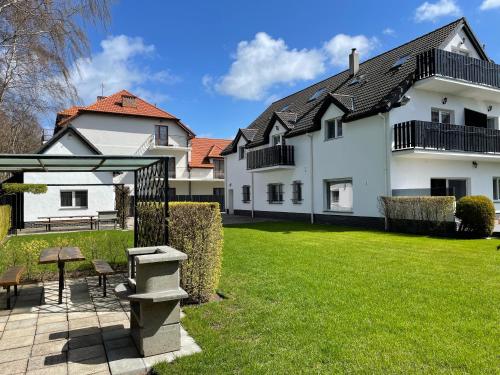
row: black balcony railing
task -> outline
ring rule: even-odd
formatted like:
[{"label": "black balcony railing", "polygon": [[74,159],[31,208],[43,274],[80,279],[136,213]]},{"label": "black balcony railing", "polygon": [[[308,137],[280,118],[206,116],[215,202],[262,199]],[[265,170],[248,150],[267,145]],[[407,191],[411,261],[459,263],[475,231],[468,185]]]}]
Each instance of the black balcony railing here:
[{"label": "black balcony railing", "polygon": [[394,125],[394,151],[400,150],[417,148],[452,151],[486,153],[500,153],[500,130],[469,126],[437,123],[414,120]]},{"label": "black balcony railing", "polygon": [[247,158],[247,170],[277,166],[291,166],[295,165],[294,160],[294,146],[286,145],[278,145],[253,151],[249,151],[246,156]]},{"label": "black balcony railing", "polygon": [[438,49],[432,49],[416,55],[416,80],[422,79],[437,75],[466,81],[473,83],[500,88],[500,65],[490,62],[485,61]]}]

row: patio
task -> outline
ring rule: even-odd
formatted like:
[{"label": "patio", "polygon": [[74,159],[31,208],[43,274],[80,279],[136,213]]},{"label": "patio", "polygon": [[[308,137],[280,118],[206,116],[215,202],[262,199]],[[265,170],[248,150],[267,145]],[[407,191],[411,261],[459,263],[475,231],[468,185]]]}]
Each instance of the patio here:
[{"label": "patio", "polygon": [[[98,277],[92,277],[67,280],[63,296],[63,303],[58,306],[58,281],[50,281],[34,284],[27,284],[20,287],[18,297],[13,299],[13,310],[0,310],[0,361],[3,365],[2,374],[49,374],[53,375],[66,374],[143,374],[148,372],[154,364],[160,361],[171,362],[177,357],[200,352],[200,348],[185,330],[181,329],[181,347],[179,351],[143,358],[139,354],[129,334],[129,314],[130,309],[128,301],[119,300],[111,291],[115,285],[125,281],[125,274],[109,276],[109,292],[106,298],[102,298],[102,287],[98,287]],[[5,307],[5,293],[1,293],[0,306]]]}]

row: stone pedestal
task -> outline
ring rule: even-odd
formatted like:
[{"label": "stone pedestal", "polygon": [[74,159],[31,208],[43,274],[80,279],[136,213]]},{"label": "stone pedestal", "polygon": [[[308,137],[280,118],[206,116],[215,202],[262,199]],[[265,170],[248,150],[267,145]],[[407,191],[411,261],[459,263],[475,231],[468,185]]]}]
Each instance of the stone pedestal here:
[{"label": "stone pedestal", "polygon": [[129,273],[128,282],[117,286],[114,291],[119,297],[130,300],[131,311],[130,322],[131,334],[142,356],[150,356],[179,350],[181,345],[180,334],[180,300],[189,296],[179,285],[179,267],[181,261],[187,259],[187,255],[167,246],[135,248],[127,250],[129,261]]}]

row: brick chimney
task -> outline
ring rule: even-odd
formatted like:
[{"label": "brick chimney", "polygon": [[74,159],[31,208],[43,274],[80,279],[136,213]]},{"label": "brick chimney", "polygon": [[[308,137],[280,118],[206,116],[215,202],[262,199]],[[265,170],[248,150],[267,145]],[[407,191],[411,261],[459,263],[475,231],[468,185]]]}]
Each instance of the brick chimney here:
[{"label": "brick chimney", "polygon": [[352,51],[350,55],[349,56],[349,67],[350,75],[353,76],[357,74],[359,70],[359,55],[356,51],[356,48],[352,48]]},{"label": "brick chimney", "polygon": [[136,98],[133,96],[126,95],[122,95],[122,107],[127,107],[136,108],[137,106],[136,102]]},{"label": "brick chimney", "polygon": [[106,98],[106,96],[97,96],[97,101],[98,101],[102,100]]}]

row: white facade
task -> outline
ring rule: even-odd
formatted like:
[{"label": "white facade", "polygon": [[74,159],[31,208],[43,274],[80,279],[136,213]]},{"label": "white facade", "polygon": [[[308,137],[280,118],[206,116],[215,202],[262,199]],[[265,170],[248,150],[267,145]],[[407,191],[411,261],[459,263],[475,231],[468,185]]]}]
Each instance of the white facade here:
[{"label": "white facade", "polygon": [[[408,103],[384,113],[342,124],[342,137],[326,140],[326,122],[341,117],[345,114],[332,103],[321,119],[321,129],[307,134],[286,138],[286,144],[294,146],[295,166],[265,168],[246,170],[246,157],[240,161],[238,152],[226,155],[226,207],[258,214],[262,212],[326,215],[378,218],[382,216],[378,208],[378,197],[392,195],[395,190],[421,189],[430,191],[432,179],[465,180],[467,195],[485,195],[493,199],[493,177],[500,177],[500,154],[436,151],[393,151],[393,128],[395,124],[413,120],[431,121],[432,109],[442,109],[452,113],[452,124],[465,125],[464,112],[465,108],[486,114],[491,118],[497,130],[500,113],[500,90],[463,81],[440,80],[433,77],[416,82],[406,94],[409,99]],[[442,45],[441,49],[456,53],[460,52],[474,58],[480,58],[464,31],[460,30]],[[283,184],[283,202],[269,203],[267,199],[268,184]],[[303,201],[299,204],[292,202],[293,181],[301,181]],[[273,127],[269,137],[269,144],[255,148],[246,149],[246,154],[258,149],[272,146],[272,135],[285,131],[278,121]],[[352,193],[351,210],[332,210],[331,199],[338,199],[338,205],[349,199]],[[249,202],[242,202],[242,188],[245,184],[251,187],[251,198]],[[331,184],[337,182],[345,185],[340,192],[331,193]],[[247,143],[242,135],[237,146],[243,146]],[[500,211],[500,201],[495,201],[496,208]]]}]

